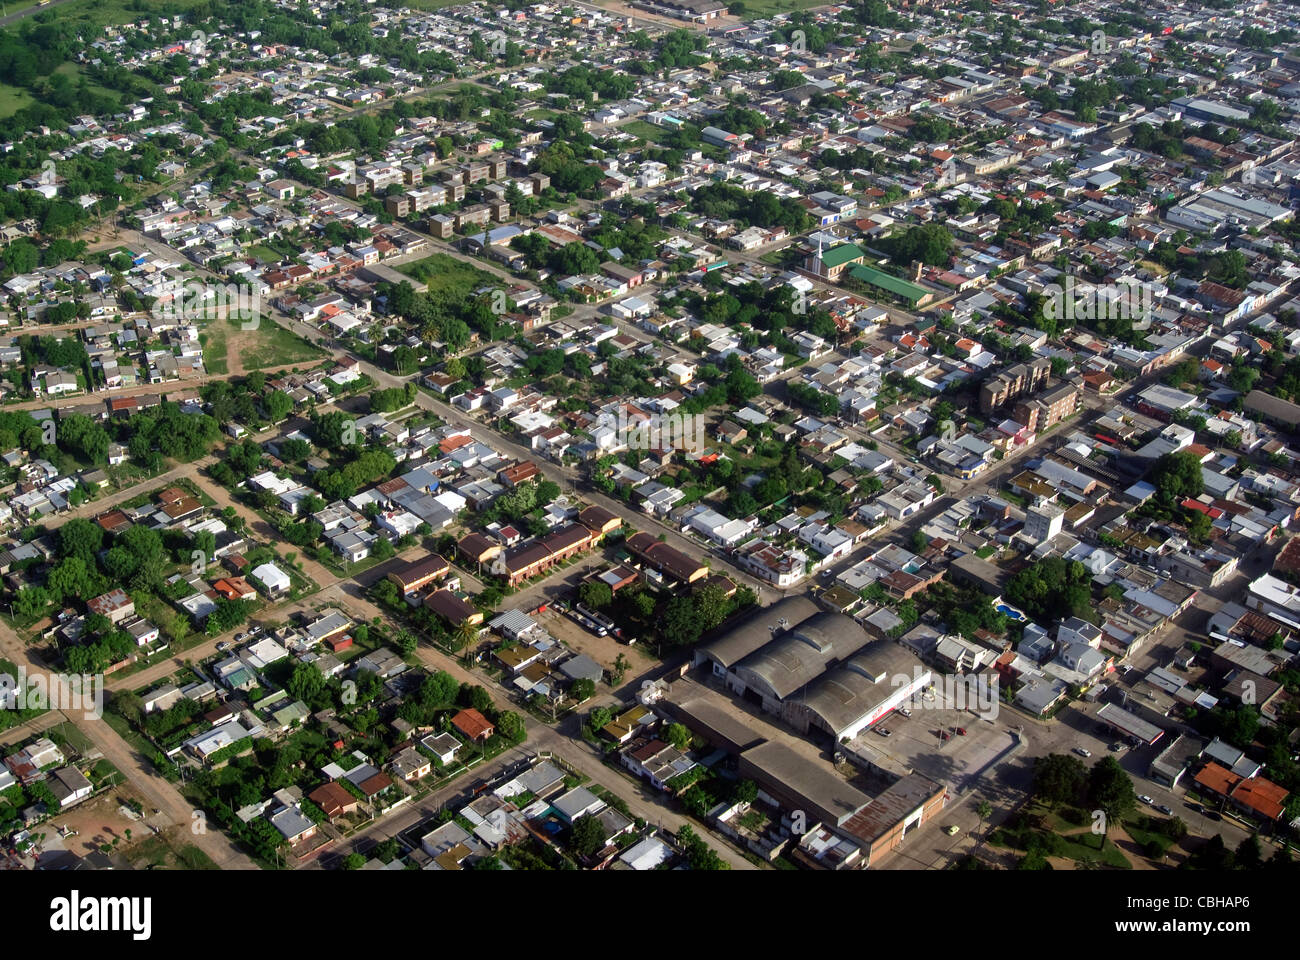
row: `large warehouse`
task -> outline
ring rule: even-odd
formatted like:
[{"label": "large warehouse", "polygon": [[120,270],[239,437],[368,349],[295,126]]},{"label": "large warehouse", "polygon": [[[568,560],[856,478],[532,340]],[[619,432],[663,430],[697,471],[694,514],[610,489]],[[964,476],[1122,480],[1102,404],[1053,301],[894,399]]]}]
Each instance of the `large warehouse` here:
[{"label": "large warehouse", "polygon": [[747,699],[780,718],[802,734],[819,733],[834,742],[853,737],[889,713],[930,682],[932,674],[908,651],[890,640],[873,640],[855,620],[842,614],[822,612],[805,596],[789,598],[763,609],[723,635],[697,649],[695,663],[711,665],[713,676],[735,695]]}]

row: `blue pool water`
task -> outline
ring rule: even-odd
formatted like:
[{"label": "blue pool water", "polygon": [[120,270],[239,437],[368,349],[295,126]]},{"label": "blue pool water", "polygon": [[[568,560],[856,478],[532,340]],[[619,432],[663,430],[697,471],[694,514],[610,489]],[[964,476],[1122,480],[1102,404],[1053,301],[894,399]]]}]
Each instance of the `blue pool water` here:
[{"label": "blue pool water", "polygon": [[1009,618],[1018,622],[1026,620],[1025,615],[1017,609],[1005,603],[1000,603],[995,605],[995,609]]}]

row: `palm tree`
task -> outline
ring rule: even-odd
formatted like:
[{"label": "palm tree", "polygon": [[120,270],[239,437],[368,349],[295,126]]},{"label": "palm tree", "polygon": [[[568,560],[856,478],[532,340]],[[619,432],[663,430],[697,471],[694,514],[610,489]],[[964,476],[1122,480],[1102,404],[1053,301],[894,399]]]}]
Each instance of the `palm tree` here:
[{"label": "palm tree", "polygon": [[983,839],[983,823],[991,816],[992,810],[991,804],[986,800],[981,800],[976,807],[976,812],[980,822],[980,833],[979,842],[982,843]]},{"label": "palm tree", "polygon": [[468,656],[470,644],[478,637],[479,633],[477,625],[466,619],[456,626],[454,633],[458,645],[465,651],[465,655]]}]

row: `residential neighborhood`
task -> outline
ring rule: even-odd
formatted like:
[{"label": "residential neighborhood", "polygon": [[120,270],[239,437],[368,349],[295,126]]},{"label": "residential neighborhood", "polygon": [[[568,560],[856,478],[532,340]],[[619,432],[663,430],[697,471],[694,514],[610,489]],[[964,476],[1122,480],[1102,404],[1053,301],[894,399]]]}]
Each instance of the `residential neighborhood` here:
[{"label": "residential neighborhood", "polygon": [[1243,871],[1293,868],[1300,836],[1300,14],[1294,5],[989,3],[612,0],[570,4],[253,0],[151,4],[53,0],[0,17],[0,167],[7,171],[0,270],[0,829],[5,869],[348,871]]}]

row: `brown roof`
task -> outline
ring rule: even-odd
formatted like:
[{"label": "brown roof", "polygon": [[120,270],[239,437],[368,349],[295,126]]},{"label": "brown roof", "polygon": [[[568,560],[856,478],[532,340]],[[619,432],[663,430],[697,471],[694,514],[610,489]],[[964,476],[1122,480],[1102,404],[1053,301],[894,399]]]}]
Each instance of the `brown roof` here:
[{"label": "brown roof", "polygon": [[451,721],[454,726],[472,740],[477,740],[491,735],[495,729],[493,724],[480,712],[472,708],[466,708],[454,715]]},{"label": "brown roof", "polygon": [[1242,781],[1232,793],[1232,800],[1274,821],[1282,816],[1288,792],[1285,788],[1262,777],[1255,777]]},{"label": "brown roof", "polygon": [[131,525],[131,522],[121,510],[113,510],[100,515],[95,518],[96,523],[107,532],[111,533]]},{"label": "brown roof", "polygon": [[354,796],[337,782],[328,782],[315,789],[308,795],[308,799],[319,806],[329,818],[333,818],[356,806],[358,802]]},{"label": "brown roof", "polygon": [[418,585],[447,572],[449,568],[449,562],[438,554],[434,553],[425,558],[409,562],[403,567],[390,572],[388,576],[404,589],[409,589],[414,585]]},{"label": "brown roof", "polygon": [[581,511],[578,516],[579,522],[594,532],[602,532],[608,524],[613,521],[620,521],[618,515],[598,505],[592,505]]},{"label": "brown roof", "polygon": [[463,555],[477,561],[490,552],[500,551],[500,544],[484,535],[477,532],[470,532],[458,542],[458,548]]},{"label": "brown roof", "polygon": [[393,785],[394,781],[387,773],[379,772],[368,778],[357,785],[361,792],[368,797],[373,797],[385,789]]},{"label": "brown roof", "polygon": [[424,606],[450,623],[454,626],[466,621],[474,622],[481,621],[483,615],[474,606],[458,597],[448,589],[440,589],[428,595],[424,601]]},{"label": "brown roof", "polygon": [[1215,762],[1210,762],[1202,770],[1198,771],[1194,778],[1195,782],[1222,796],[1228,796],[1237,785],[1241,782],[1242,778],[1227,768]]},{"label": "brown roof", "polygon": [[626,541],[628,549],[662,571],[680,580],[689,581],[700,575],[700,571],[704,569],[703,564],[693,559],[684,553],[658,540],[650,533],[643,531],[635,534]]}]

